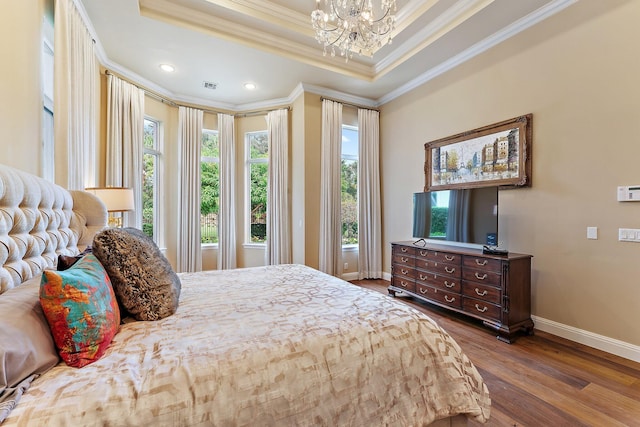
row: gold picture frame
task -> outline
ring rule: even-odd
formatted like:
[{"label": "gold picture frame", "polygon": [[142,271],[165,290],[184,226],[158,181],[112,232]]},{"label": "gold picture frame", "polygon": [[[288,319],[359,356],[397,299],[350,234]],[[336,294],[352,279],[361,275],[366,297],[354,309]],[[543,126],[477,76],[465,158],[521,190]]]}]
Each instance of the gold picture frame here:
[{"label": "gold picture frame", "polygon": [[532,113],[455,135],[425,143],[425,191],[493,186],[516,187],[527,187],[531,185]]}]

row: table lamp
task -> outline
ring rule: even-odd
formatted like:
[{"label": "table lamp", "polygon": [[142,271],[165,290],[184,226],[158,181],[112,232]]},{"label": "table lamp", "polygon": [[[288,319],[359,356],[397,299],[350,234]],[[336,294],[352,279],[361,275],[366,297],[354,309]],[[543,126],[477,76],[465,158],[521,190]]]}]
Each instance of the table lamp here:
[{"label": "table lamp", "polygon": [[132,188],[118,187],[97,187],[93,188],[87,188],[84,190],[95,195],[103,202],[109,214],[108,223],[110,227],[122,228],[122,216],[116,216],[113,214],[134,210],[134,197]]}]

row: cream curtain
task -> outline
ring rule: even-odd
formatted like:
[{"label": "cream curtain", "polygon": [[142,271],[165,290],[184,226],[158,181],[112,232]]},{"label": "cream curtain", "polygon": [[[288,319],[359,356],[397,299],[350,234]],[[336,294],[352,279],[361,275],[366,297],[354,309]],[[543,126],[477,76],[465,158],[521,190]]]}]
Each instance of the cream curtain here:
[{"label": "cream curtain", "polygon": [[291,234],[290,211],[288,190],[289,186],[288,177],[288,109],[280,109],[268,113],[266,117],[268,132],[269,146],[268,150],[269,154],[267,194],[267,233],[266,250],[267,265],[291,263],[292,258],[291,247]]},{"label": "cream curtain", "polygon": [[341,254],[342,249],[341,238],[341,153],[342,131],[342,104],[329,100],[323,100],[322,107],[322,128],[320,206],[320,222],[319,269],[324,272],[338,277],[342,275]]},{"label": "cream curtain", "polygon": [[177,243],[177,272],[195,272],[202,271],[200,213],[200,176],[201,148],[203,121],[203,110],[179,106],[178,135],[179,155],[178,159],[179,175],[178,233]]},{"label": "cream curtain", "polygon": [[359,152],[358,159],[358,242],[359,249],[358,260],[358,275],[359,279],[382,277],[382,254],[381,221],[380,181],[379,166],[379,112],[365,109],[358,109]]},{"label": "cream curtain", "polygon": [[134,193],[134,211],[123,213],[123,225],[142,229],[142,189],[144,114],[144,91],[131,84],[112,75],[107,75],[107,145],[106,168],[106,186],[119,186],[132,188]]},{"label": "cream curtain", "polygon": [[236,267],[236,249],[235,196],[235,140],[234,117],[230,115],[219,113],[218,118],[219,144],[220,156],[219,181],[220,189],[219,194],[218,237],[219,235],[218,269],[231,269]]},{"label": "cream curtain", "polygon": [[69,189],[82,189],[96,185],[97,158],[96,153],[96,133],[99,74],[95,55],[93,39],[72,0],[56,0],[55,5],[54,50],[54,126],[55,152],[55,182]]}]

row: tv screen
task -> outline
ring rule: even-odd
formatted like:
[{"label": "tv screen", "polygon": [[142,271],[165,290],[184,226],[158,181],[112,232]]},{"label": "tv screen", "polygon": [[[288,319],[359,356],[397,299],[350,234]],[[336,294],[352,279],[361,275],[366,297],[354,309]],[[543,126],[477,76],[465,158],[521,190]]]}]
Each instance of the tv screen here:
[{"label": "tv screen", "polygon": [[444,190],[418,193],[414,193],[413,208],[413,237],[463,243],[498,246],[498,187],[482,187],[478,188],[453,190]]}]

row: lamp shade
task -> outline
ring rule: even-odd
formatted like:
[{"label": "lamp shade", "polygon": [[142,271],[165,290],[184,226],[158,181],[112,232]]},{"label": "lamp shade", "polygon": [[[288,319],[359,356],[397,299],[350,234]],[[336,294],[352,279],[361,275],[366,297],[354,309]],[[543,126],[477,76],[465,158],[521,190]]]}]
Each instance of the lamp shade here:
[{"label": "lamp shade", "polygon": [[108,212],[121,212],[134,210],[134,196],[132,188],[116,187],[102,187],[98,188],[86,188],[85,191],[92,193],[100,199],[106,206]]}]

